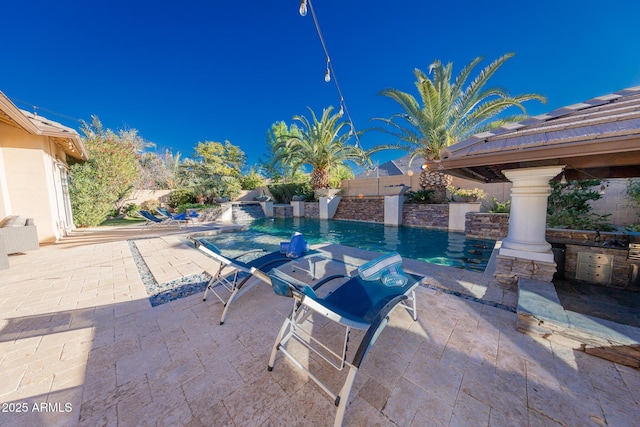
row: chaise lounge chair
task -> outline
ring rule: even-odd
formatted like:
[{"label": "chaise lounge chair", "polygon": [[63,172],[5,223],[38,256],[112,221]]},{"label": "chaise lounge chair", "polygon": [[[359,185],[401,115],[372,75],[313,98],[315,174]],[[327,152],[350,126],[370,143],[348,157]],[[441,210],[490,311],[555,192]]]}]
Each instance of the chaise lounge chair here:
[{"label": "chaise lounge chair", "polygon": [[170,219],[178,223],[179,225],[182,224],[188,225],[190,221],[192,224],[196,216],[188,216],[186,212],[175,214],[173,214],[166,209],[159,207],[155,210],[165,219]]},{"label": "chaise lounge chair", "polygon": [[[341,426],[351,389],[360,366],[365,356],[389,321],[389,317],[395,308],[401,306],[406,308],[411,312],[413,320],[417,320],[415,289],[424,278],[402,272],[400,255],[392,254],[379,258],[359,268],[359,275],[353,277],[341,275],[330,276],[311,286],[288,275],[279,270],[273,270],[268,276],[259,272],[254,272],[260,279],[271,283],[275,292],[279,295],[293,298],[293,309],[284,322],[273,347],[268,366],[270,372],[273,368],[277,353],[279,350],[293,362],[295,366],[305,371],[333,400],[338,409],[333,426]],[[319,356],[339,372],[346,366],[348,370],[345,381],[340,391],[336,394],[307,368],[308,362],[300,362],[293,353],[288,351],[287,344],[291,338]],[[344,339],[340,350],[331,349],[329,345],[321,343],[306,326],[313,326],[316,314],[345,327]],[[347,346],[351,329],[357,329],[366,331],[351,362],[347,362]],[[332,291],[326,292],[321,288],[340,278],[349,279],[337,287],[329,285]],[[323,290],[325,295],[318,296]]]},{"label": "chaise lounge chair", "polygon": [[[245,252],[233,258],[224,257],[218,249],[214,246],[200,239],[191,239],[197,249],[219,262],[219,268],[211,275],[212,277],[207,286],[202,301],[206,301],[209,290],[223,303],[224,307],[220,322],[223,326],[230,304],[253,287],[258,281],[246,285],[253,276],[253,271],[268,273],[275,268],[292,261],[303,252],[304,240],[301,234],[295,232],[288,246],[292,246],[295,238],[299,250],[292,252],[268,252],[263,249],[257,249]],[[230,294],[226,300],[218,293],[223,288]],[[251,255],[255,256],[261,253],[258,257],[246,262],[239,259]],[[234,270],[229,273],[228,267]]]},{"label": "chaise lounge chair", "polygon": [[145,226],[164,225],[171,225],[175,223],[180,227],[180,222],[172,217],[166,218],[159,218],[154,215],[150,212],[146,210],[138,210],[139,215],[143,217],[146,221]]}]

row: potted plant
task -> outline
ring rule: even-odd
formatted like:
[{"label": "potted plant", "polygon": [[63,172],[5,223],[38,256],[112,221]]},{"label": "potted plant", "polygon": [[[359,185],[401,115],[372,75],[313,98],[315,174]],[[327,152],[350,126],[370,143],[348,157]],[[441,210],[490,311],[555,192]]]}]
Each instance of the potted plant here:
[{"label": "potted plant", "polygon": [[262,195],[255,197],[255,200],[261,202],[266,202],[271,200],[271,197],[269,196],[263,191]]},{"label": "potted plant", "polygon": [[332,198],[341,192],[342,190],[338,188],[321,188],[323,189],[318,189],[314,190],[315,198],[319,199],[322,197],[327,197]]},{"label": "potted plant", "polygon": [[486,193],[483,189],[475,188],[471,189],[455,188],[452,186],[448,186],[447,188],[451,194],[452,198],[454,202],[464,202],[468,203],[472,202],[476,202],[477,200],[486,198]]}]

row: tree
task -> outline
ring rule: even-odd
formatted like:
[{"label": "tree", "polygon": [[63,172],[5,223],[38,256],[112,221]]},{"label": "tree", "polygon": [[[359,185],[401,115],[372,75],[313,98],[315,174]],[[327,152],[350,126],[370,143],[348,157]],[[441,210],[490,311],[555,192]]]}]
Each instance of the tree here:
[{"label": "tree", "polygon": [[247,173],[243,174],[240,178],[240,183],[243,190],[253,190],[265,185],[264,177],[259,173],[257,167],[253,166]]},{"label": "tree", "polygon": [[89,161],[82,163],[78,163],[70,165],[70,194],[75,223],[79,226],[94,226],[104,221],[113,210],[117,202],[124,199],[131,191],[138,174],[138,153],[146,144],[143,139],[139,137],[136,130],[120,131],[116,133],[108,129],[104,129],[97,116],[92,116],[91,126],[84,122],[81,129],[84,135],[83,139],[89,155]]},{"label": "tree", "polygon": [[180,152],[174,156],[170,150],[166,150],[164,154],[159,154],[155,152],[145,152],[140,156],[139,165],[139,175],[134,186],[138,189],[171,189],[175,187],[177,173],[180,162]]},{"label": "tree", "polygon": [[234,197],[238,195],[241,189],[239,179],[246,157],[242,150],[228,141],[224,143],[206,141],[208,142],[199,142],[195,149],[196,155],[194,159],[186,159],[179,167],[179,184],[183,187],[192,191],[199,202],[210,202],[217,197]]},{"label": "tree", "polygon": [[277,182],[284,181],[289,177],[295,177],[299,170],[292,170],[292,166],[280,160],[276,160],[282,148],[276,149],[278,141],[287,136],[294,136],[299,137],[301,134],[300,130],[294,122],[289,128],[283,120],[272,124],[271,128],[267,133],[267,144],[269,156],[265,159],[261,159],[260,162],[268,176]]},{"label": "tree", "polygon": [[313,190],[330,188],[330,173],[348,161],[352,161],[358,164],[363,164],[368,158],[368,153],[361,148],[346,143],[352,136],[351,132],[342,132],[345,127],[351,129],[350,122],[340,121],[341,114],[332,114],[333,107],[324,108],[320,121],[310,107],[311,121],[303,116],[294,116],[294,120],[302,124],[298,134],[287,134],[280,137],[273,147],[274,160],[289,164],[293,171],[306,164],[312,168],[311,177],[311,183]]},{"label": "tree", "polygon": [[238,177],[241,173],[241,169],[246,161],[246,155],[240,148],[227,141],[223,143],[206,141],[207,142],[199,142],[194,151],[197,153],[196,160],[204,162],[210,166],[213,174],[221,176],[229,176]]},{"label": "tree", "polygon": [[[547,101],[541,94],[527,94],[512,96],[503,88],[485,88],[487,82],[504,63],[515,54],[509,53],[497,59],[486,67],[466,86],[465,85],[473,70],[484,58],[478,56],[462,69],[452,82],[452,63],[444,65],[438,60],[431,64],[427,73],[415,68],[416,84],[422,105],[410,94],[391,88],[382,90],[379,94],[391,98],[399,104],[403,111],[388,118],[375,118],[388,125],[391,129],[380,129],[398,138],[401,143],[400,147],[411,154],[411,162],[417,155],[429,160],[437,160],[443,148],[465,139],[474,134],[509,123],[522,120],[526,111],[522,103],[529,100]],[[420,176],[420,184],[422,188],[435,190],[441,197],[449,180],[443,173],[425,167]],[[518,107],[523,115],[511,116],[501,118],[497,117],[511,107]],[[433,75],[433,80],[429,78],[428,74]]]}]

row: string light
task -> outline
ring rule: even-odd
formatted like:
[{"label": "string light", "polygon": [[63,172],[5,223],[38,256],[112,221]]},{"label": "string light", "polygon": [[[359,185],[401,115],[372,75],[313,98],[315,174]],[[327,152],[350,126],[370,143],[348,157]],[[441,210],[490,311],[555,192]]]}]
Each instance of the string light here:
[{"label": "string light", "polygon": [[306,16],[308,8],[311,12],[315,27],[327,60],[327,67],[325,73],[325,82],[330,82],[332,78],[340,97],[340,109],[338,114],[341,116],[346,114],[347,119],[351,126],[350,132],[349,133],[355,137],[355,146],[360,148],[359,136],[355,129],[353,122],[346,104],[332,63],[314,10],[311,0],[301,0],[300,5],[299,12],[302,17]]},{"label": "string light", "polygon": [[560,182],[560,184],[565,185],[567,184],[567,180],[564,171],[561,179]]}]

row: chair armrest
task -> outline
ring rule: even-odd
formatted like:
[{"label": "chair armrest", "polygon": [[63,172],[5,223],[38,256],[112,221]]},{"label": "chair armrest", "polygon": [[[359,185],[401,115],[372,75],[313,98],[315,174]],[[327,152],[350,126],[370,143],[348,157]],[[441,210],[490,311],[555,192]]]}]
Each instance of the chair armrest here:
[{"label": "chair armrest", "polygon": [[271,285],[271,280],[269,276],[260,270],[259,270],[253,266],[250,270],[251,274],[255,277],[265,282],[270,285]]}]

